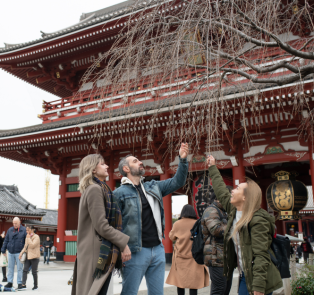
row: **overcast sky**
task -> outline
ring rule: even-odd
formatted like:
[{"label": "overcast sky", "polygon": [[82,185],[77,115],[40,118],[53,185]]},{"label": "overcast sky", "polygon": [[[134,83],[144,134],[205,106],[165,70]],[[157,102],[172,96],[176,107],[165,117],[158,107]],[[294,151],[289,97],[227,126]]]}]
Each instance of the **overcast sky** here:
[{"label": "overcast sky", "polygon": [[[40,0],[17,0],[13,1],[4,1],[1,4],[0,31],[0,47],[4,47],[4,43],[13,44],[25,42],[41,38],[40,31],[48,33],[70,26],[78,22],[82,13],[86,13],[123,2],[118,0],[110,0],[100,1],[92,0],[86,1],[62,0],[55,0],[52,2],[48,2]],[[51,101],[59,99],[59,98],[12,76],[0,69],[0,130],[18,128],[42,123],[36,116],[42,112],[42,100]],[[45,189],[45,170],[24,164],[5,159],[0,157],[0,184],[10,185],[14,184],[17,185],[22,196],[38,207],[44,207]],[[49,209],[55,209],[58,207],[58,176],[51,175]],[[187,201],[187,197],[173,197],[173,214],[180,213],[182,207]]]}]

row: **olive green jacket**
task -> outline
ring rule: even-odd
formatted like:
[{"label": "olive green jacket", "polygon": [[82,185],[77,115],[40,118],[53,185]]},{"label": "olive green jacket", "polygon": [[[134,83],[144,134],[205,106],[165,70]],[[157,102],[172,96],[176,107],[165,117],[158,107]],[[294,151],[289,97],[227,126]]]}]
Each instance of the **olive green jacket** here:
[{"label": "olive green jacket", "polygon": [[[282,287],[282,282],[280,274],[277,268],[271,261],[269,252],[270,247],[275,230],[275,218],[263,209],[260,209],[254,213],[252,220],[249,222],[250,232],[247,227],[243,227],[239,232],[240,238],[240,244],[242,256],[242,265],[248,291],[251,295],[255,290],[266,295],[277,289]],[[228,214],[228,222],[225,230],[224,243],[224,276],[230,279],[234,270],[237,266],[237,257],[233,240],[229,239],[234,218],[236,217],[236,208],[230,202],[231,196],[216,166],[209,166],[209,175],[212,180],[213,189],[218,199]]]}]

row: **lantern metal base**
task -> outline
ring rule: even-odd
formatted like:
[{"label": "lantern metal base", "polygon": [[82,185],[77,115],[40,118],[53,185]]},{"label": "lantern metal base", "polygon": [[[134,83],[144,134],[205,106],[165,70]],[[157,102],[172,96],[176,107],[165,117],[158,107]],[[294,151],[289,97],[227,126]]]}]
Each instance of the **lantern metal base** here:
[{"label": "lantern metal base", "polygon": [[298,211],[280,211],[279,214],[279,220],[289,220],[293,219],[296,220],[301,219],[301,216],[300,216]]}]

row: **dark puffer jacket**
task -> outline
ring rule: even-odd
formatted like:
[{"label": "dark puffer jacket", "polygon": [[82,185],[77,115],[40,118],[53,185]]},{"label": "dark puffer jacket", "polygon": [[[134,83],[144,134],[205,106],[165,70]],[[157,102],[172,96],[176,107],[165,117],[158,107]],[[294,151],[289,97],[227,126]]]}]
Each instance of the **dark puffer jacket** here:
[{"label": "dark puffer jacket", "polygon": [[[208,207],[204,212],[202,218],[202,230],[205,244],[204,249],[204,264],[207,266],[219,267],[223,267],[223,240],[224,234],[227,224],[227,219],[228,217],[222,206],[218,201],[214,201],[213,205]],[[218,210],[222,213],[219,215]],[[220,215],[223,217],[223,219],[221,219]],[[215,206],[216,208],[212,207]]]},{"label": "dark puffer jacket", "polygon": [[[268,294],[282,287],[282,282],[280,274],[276,266],[271,261],[269,251],[274,255],[270,247],[275,230],[275,218],[263,209],[259,209],[254,214],[249,224],[250,229],[243,227],[239,232],[242,257],[242,263],[247,287],[249,294],[253,294],[255,290],[264,294]],[[236,208],[230,202],[231,196],[216,166],[209,167],[209,175],[212,180],[212,184],[217,198],[221,203],[228,214],[228,223],[225,231],[224,244],[224,275],[230,279],[234,270],[237,265],[237,258],[234,244],[232,239],[229,239],[233,221],[236,216]]]},{"label": "dark puffer jacket", "polygon": [[15,230],[13,226],[8,230],[2,246],[1,251],[3,254],[7,250],[8,250],[10,254],[16,254],[21,252],[24,247],[25,243],[26,235],[27,235],[25,227],[21,225],[19,229],[20,230]]}]

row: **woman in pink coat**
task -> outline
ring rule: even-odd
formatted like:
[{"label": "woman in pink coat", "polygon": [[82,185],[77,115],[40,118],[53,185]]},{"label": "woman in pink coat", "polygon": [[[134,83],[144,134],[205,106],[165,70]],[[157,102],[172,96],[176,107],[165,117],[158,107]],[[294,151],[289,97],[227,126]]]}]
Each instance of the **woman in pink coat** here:
[{"label": "woman in pink coat", "polygon": [[209,285],[209,276],[207,268],[206,266],[197,264],[192,256],[191,247],[192,249],[192,241],[190,240],[191,230],[197,219],[195,211],[191,205],[185,205],[182,210],[178,221],[174,223],[173,227],[169,234],[169,238],[175,243],[173,253],[172,264],[166,283],[172,285],[177,286],[178,295],[185,295],[185,288],[190,289],[190,295],[197,295],[197,290],[205,287]]}]

